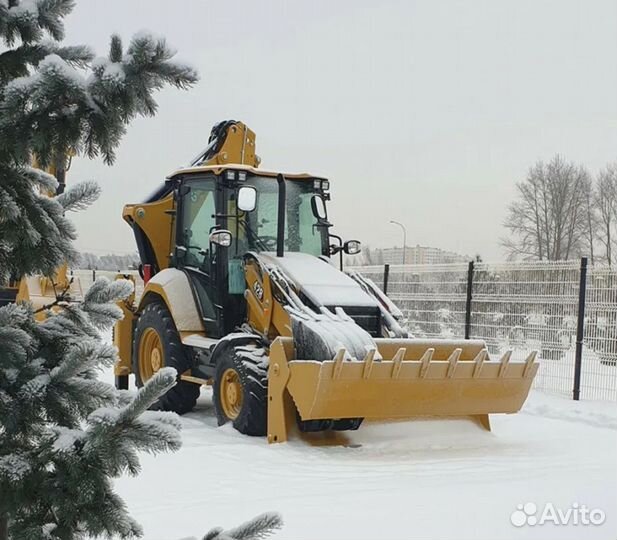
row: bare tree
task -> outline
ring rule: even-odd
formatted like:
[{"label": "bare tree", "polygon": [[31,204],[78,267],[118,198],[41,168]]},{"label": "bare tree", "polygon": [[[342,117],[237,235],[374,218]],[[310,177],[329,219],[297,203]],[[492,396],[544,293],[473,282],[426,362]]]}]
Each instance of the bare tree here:
[{"label": "bare tree", "polygon": [[617,162],[608,166],[600,172],[597,181],[597,186],[595,200],[595,205],[597,208],[599,220],[598,237],[604,248],[604,259],[610,265],[617,262]]},{"label": "bare tree", "polygon": [[557,155],[548,163],[539,162],[530,169],[526,179],[517,184],[518,198],[509,207],[508,218],[504,225],[511,235],[502,241],[511,258],[518,258],[546,260],[563,260],[581,255],[586,251],[588,220],[585,210],[585,200],[591,189],[590,175],[585,168],[564,160],[561,156]]}]

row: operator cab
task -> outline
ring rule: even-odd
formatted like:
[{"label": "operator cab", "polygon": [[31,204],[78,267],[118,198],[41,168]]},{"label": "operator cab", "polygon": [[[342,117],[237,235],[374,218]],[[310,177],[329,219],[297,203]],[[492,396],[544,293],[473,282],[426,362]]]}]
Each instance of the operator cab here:
[{"label": "operator cab", "polygon": [[[327,219],[326,203],[329,199],[329,180],[304,174],[282,175],[240,165],[226,167],[214,166],[194,167],[176,172],[168,178],[175,186],[176,211],[175,238],[171,265],[185,270],[190,276],[196,298],[203,314],[207,334],[213,337],[225,335],[241,324],[246,317],[244,259],[251,252],[273,252],[280,256],[285,252],[298,252],[320,257],[329,257],[343,249],[340,238],[329,233],[330,224]],[[280,236],[279,217],[282,212],[284,225]],[[340,246],[329,244],[332,238],[337,239]]]}]

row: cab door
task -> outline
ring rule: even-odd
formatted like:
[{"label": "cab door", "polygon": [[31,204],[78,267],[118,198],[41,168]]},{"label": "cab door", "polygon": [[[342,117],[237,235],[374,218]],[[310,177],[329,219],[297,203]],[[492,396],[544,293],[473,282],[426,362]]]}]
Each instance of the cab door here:
[{"label": "cab door", "polygon": [[176,246],[174,256],[176,266],[186,272],[192,285],[194,296],[201,314],[208,337],[219,337],[223,336],[220,293],[217,281],[217,259],[221,257],[221,248],[208,242],[210,234],[217,226],[217,211],[222,193],[218,187],[216,175],[209,175],[184,180],[179,190],[176,235]]}]

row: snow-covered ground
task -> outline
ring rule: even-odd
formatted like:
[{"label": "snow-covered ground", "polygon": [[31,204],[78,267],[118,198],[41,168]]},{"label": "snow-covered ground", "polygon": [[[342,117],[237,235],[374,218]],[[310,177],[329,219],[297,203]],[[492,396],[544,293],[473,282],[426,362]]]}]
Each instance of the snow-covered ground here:
[{"label": "snow-covered ground", "polygon": [[[603,402],[575,402],[533,391],[521,414],[492,416],[493,432],[486,432],[468,420],[425,420],[363,425],[359,431],[347,434],[346,445],[314,446],[298,438],[281,445],[268,445],[265,439],[242,436],[229,425],[218,428],[214,417],[209,388],[204,390],[196,410],[182,418],[184,447],[176,454],[142,455],[143,472],[137,478],[120,478],[115,485],[136,519],[144,526],[146,539],[153,540],[198,536],[213,526],[229,527],[267,510],[279,511],[286,525],[275,537],[291,539],[337,538],[358,540],[379,538],[398,539],[421,538],[450,539],[616,539],[617,528],[617,405]],[[540,524],[517,527],[511,523],[512,513],[523,503],[535,503],[538,518],[548,502],[564,513],[575,503],[603,511],[607,518],[602,525],[574,525],[572,512],[569,525]]]}]

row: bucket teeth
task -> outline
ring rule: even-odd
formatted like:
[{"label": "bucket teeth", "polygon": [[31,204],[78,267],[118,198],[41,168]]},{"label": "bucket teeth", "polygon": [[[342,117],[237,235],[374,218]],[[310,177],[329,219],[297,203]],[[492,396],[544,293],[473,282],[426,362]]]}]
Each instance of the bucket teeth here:
[{"label": "bucket teeth", "polygon": [[396,362],[401,362],[404,358],[406,352],[406,348],[399,348],[395,355],[394,354],[393,361]]},{"label": "bucket teeth", "polygon": [[425,378],[428,371],[429,363],[430,365],[435,349],[433,348],[428,348],[424,353],[420,360],[421,364],[420,371],[420,378]]},{"label": "bucket teeth", "polygon": [[527,378],[528,377],[530,376],[531,370],[535,362],[537,357],[538,351],[532,351],[528,356],[525,361],[525,367],[523,373],[523,377]]},{"label": "bucket teeth", "polygon": [[504,377],[506,373],[508,365],[510,362],[511,357],[513,352],[512,350],[507,350],[503,355],[500,360],[500,361],[499,377]]},{"label": "bucket teeth", "polygon": [[369,378],[371,373],[374,360],[376,352],[376,349],[369,349],[363,361],[364,362],[363,377],[365,379]]},{"label": "bucket teeth", "polygon": [[462,348],[455,348],[448,359],[449,366],[446,375],[447,378],[451,378],[454,374],[457,365],[462,352]]},{"label": "bucket teeth", "polygon": [[399,348],[392,360],[393,364],[392,372],[391,376],[394,380],[394,378],[398,378],[401,370],[401,366],[405,355],[406,349],[404,348]]},{"label": "bucket teeth", "polygon": [[480,376],[483,366],[485,362],[488,357],[488,352],[486,349],[482,349],[476,356],[473,361],[475,364],[473,373],[473,377],[476,378]]},{"label": "bucket teeth", "polygon": [[345,348],[340,348],[337,353],[333,360],[334,366],[332,377],[334,379],[339,379],[340,375],[345,358],[348,354]]}]

